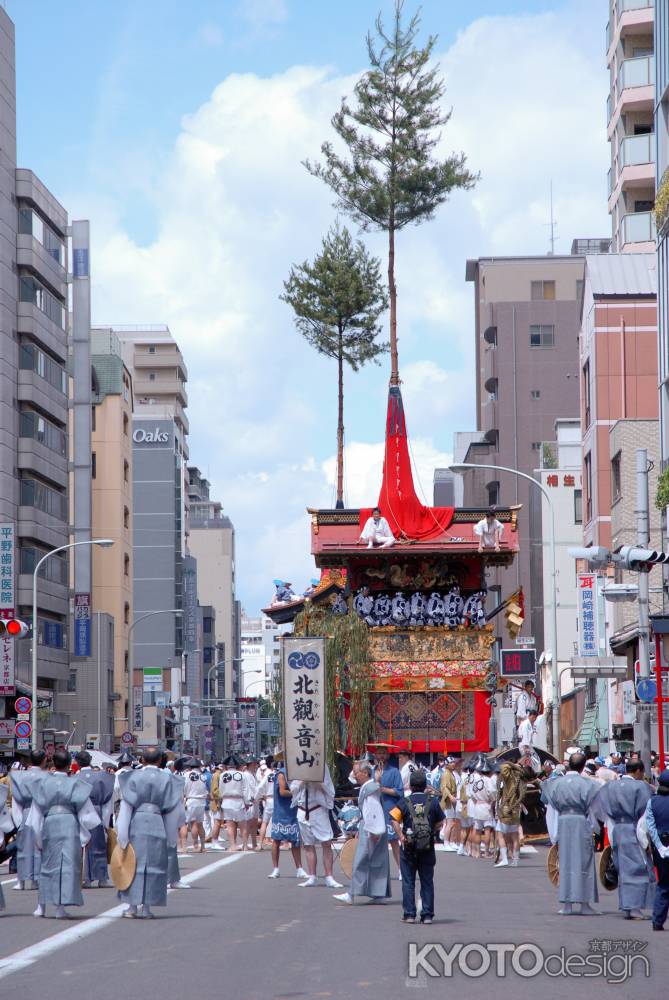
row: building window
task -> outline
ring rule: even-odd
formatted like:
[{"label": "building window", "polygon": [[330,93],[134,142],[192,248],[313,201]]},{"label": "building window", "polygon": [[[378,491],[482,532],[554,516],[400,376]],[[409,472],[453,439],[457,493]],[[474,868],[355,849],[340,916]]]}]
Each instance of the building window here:
[{"label": "building window", "polygon": [[583,366],[582,375],[583,394],[584,406],[584,424],[586,429],[590,426],[591,420],[591,406],[590,383],[590,366],[589,361]]},{"label": "building window", "polygon": [[488,496],[488,506],[499,505],[500,486],[499,482],[495,481],[487,484],[486,488]]},{"label": "building window", "polygon": [[542,447],[542,442],[538,441],[534,441],[533,443],[532,441],[531,447],[533,451],[540,451]]},{"label": "building window", "polygon": [[129,482],[129,464],[126,459],[125,461],[124,459],[124,482],[127,483]]},{"label": "building window", "polygon": [[128,554],[124,554],[124,576],[128,577],[129,573],[130,559]]},{"label": "building window", "polygon": [[130,607],[128,602],[125,602],[124,607],[124,623],[129,625],[130,619]]},{"label": "building window", "polygon": [[555,329],[554,325],[536,324],[530,325],[530,346],[545,348],[554,346],[554,341]]},{"label": "building window", "polygon": [[149,375],[149,380],[151,381],[155,381],[156,377],[155,372],[150,372]]},{"label": "building window", "polygon": [[583,518],[583,514],[582,489],[574,489],[574,520],[575,524],[582,524]]},{"label": "building window", "polygon": [[30,370],[35,372],[49,383],[54,388],[66,396],[68,387],[66,370],[62,365],[31,343],[26,342],[21,345],[19,355],[19,366],[21,370]]},{"label": "building window", "polygon": [[531,390],[530,395],[531,399],[535,400],[540,398],[541,394],[540,390]]},{"label": "building window", "polygon": [[130,519],[129,514],[129,509],[126,507],[124,507],[124,526],[125,528],[129,528],[129,523]]},{"label": "building window", "polygon": [[68,676],[66,683],[66,691],[69,693],[76,693],[77,689],[77,669],[70,668]]},{"label": "building window", "polygon": [[96,430],[96,406],[91,406],[91,429],[94,433]]},{"label": "building window", "polygon": [[41,217],[28,206],[22,205],[19,209],[18,232],[23,235],[30,235],[39,242],[50,256],[63,267],[65,263],[65,249],[63,240]]},{"label": "building window", "polygon": [[97,464],[96,459],[96,452],[91,452],[91,475],[92,479],[96,479]]},{"label": "building window", "polygon": [[590,521],[592,517],[592,465],[591,454],[589,451],[584,458],[584,480],[585,502],[585,515],[586,523]]},{"label": "building window", "polygon": [[24,410],[20,415],[19,433],[21,437],[30,438],[35,440],[57,454],[65,456],[67,452],[65,431],[31,410]]},{"label": "building window", "polygon": [[65,330],[65,310],[62,302],[58,299],[34,278],[30,276],[21,276],[19,280],[19,296],[20,302],[29,303],[35,306],[60,328]]},{"label": "building window", "polygon": [[581,303],[583,297],[584,287],[584,279],[576,279],[576,297],[577,305]]},{"label": "building window", "polygon": [[62,521],[67,520],[67,507],[66,496],[49,487],[36,479],[21,479],[20,484],[20,505],[34,507],[39,510]]},{"label": "building window", "polygon": [[549,300],[554,301],[556,297],[555,280],[544,280],[542,281],[531,281],[531,300],[535,301],[540,300]]},{"label": "building window", "polygon": [[150,354],[154,354],[156,353],[156,349],[155,346],[149,346],[148,351]]},{"label": "building window", "polygon": [[123,413],[123,432],[125,436],[128,436],[129,430],[129,419],[127,413]]},{"label": "building window", "polygon": [[212,616],[203,616],[203,632],[207,633],[211,633],[212,629]]},{"label": "building window", "polygon": [[[65,586],[68,582],[67,565],[67,560],[64,555],[58,554],[52,556],[44,562],[40,570],[40,577]],[[26,575],[32,575],[38,560],[46,554],[47,549],[36,549],[31,546],[22,546],[19,551],[19,573]]]},{"label": "building window", "polygon": [[611,459],[611,482],[612,502],[618,501],[621,497],[621,453],[620,451]]}]

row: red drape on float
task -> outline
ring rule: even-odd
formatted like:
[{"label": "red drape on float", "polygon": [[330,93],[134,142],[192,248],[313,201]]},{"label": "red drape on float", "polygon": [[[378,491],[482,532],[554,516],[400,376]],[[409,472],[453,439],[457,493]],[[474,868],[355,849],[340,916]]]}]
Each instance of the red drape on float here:
[{"label": "red drape on float", "polygon": [[[427,507],[421,503],[415,491],[409,454],[405,415],[399,386],[391,386],[389,390],[383,479],[378,504],[382,514],[387,520],[396,538],[403,537],[410,540],[428,540],[439,536],[447,530],[453,519],[454,507]],[[372,511],[371,507],[360,510],[360,528],[361,532]]]}]

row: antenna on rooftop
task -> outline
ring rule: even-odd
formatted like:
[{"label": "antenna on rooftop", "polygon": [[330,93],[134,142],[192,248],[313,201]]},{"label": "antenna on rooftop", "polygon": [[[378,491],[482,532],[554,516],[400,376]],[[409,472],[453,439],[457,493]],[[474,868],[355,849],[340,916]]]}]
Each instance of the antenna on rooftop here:
[{"label": "antenna on rooftop", "polygon": [[550,244],[551,248],[549,252],[551,256],[555,254],[555,244],[557,236],[557,222],[554,217],[553,204],[553,192],[552,179],[550,185],[550,223],[544,224],[550,228]]}]

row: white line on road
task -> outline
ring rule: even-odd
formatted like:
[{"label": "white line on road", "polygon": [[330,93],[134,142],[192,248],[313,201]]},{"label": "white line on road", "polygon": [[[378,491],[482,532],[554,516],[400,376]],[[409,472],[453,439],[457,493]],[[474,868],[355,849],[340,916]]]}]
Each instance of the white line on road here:
[{"label": "white line on road", "polygon": [[17,881],[17,878],[11,878],[13,879],[3,880],[0,884],[2,885],[6,885],[11,884]]},{"label": "white line on road", "polygon": [[[120,917],[127,904],[121,904],[81,923],[70,927],[20,951],[0,960],[0,979],[26,968],[40,959],[89,936],[109,924],[109,921]],[[250,853],[239,852],[190,873],[182,878],[183,882],[191,884],[246,856],[251,856]],[[170,892],[179,890],[167,890]],[[3,919],[8,919],[6,915]]]}]

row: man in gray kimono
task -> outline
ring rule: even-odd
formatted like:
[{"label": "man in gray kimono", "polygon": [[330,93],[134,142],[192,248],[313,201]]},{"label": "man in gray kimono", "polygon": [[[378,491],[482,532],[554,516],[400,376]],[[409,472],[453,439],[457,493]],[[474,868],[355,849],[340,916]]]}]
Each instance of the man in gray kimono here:
[{"label": "man in gray kimono", "polygon": [[17,879],[16,890],[37,888],[41,862],[40,853],[35,844],[34,831],[25,824],[32,804],[33,787],[36,780],[41,780],[46,772],[47,758],[44,750],[33,750],[30,755],[30,766],[27,771],[11,770],[10,777],[12,792],[11,814],[18,833],[16,839],[17,847]]},{"label": "man in gray kimono", "polygon": [[47,904],[56,905],[55,917],[63,919],[67,916],[64,907],[70,905],[83,906],[81,887],[82,850],[90,838],[90,831],[100,824],[100,819],[90,801],[91,786],[76,776],[70,777],[68,771],[71,761],[69,753],[59,749],[53,756],[54,773],[47,774],[33,785],[32,806],[26,822],[34,831],[36,842],[42,853],[39,883],[38,906],[33,915],[45,917]]},{"label": "man in gray kimono", "polygon": [[349,892],[334,895],[335,900],[352,905],[356,896],[368,896],[373,902],[391,897],[387,827],[380,795],[380,785],[373,780],[374,767],[369,761],[361,760],[353,763],[352,776],[360,787],[358,803],[361,812],[361,816],[358,832],[358,844],[353,863],[351,886]]},{"label": "man in gray kimono", "polygon": [[626,773],[620,780],[608,782],[601,787],[593,806],[593,813],[600,822],[608,822],[614,864],[618,874],[619,909],[623,912],[625,919],[643,919],[642,910],[653,906],[656,882],[652,861],[638,842],[636,828],[639,819],[644,815],[648,801],[652,795],[652,789],[644,780],[644,764],[639,760],[630,760],[626,766]]},{"label": "man in gray kimono", "polygon": [[85,852],[82,888],[91,888],[93,882],[97,881],[99,888],[110,888],[111,884],[108,878],[107,847],[108,830],[113,809],[113,801],[115,776],[107,772],[93,769],[91,765],[92,759],[89,751],[80,751],[74,756],[80,768],[77,776],[91,785],[91,801],[100,819],[100,825],[93,830]]},{"label": "man in gray kimono", "polygon": [[122,916],[136,918],[141,905],[143,918],[154,918],[151,906],[165,906],[167,899],[168,861],[168,845],[175,847],[177,842],[177,832],[183,789],[167,771],[160,769],[161,751],[153,746],[142,751],[143,768],[124,772],[119,778],[121,802],[116,824],[118,842],[124,850],[130,842],[136,855],[136,871],[133,881],[127,890],[119,893],[119,897],[129,905]]},{"label": "man in gray kimono", "polygon": [[572,915],[574,903],[581,903],[581,914],[590,915],[598,913],[590,904],[598,901],[598,895],[592,832],[599,827],[591,813],[591,808],[601,786],[581,775],[587,758],[581,751],[570,754],[568,762],[568,770],[564,777],[543,782],[541,797],[544,804],[551,807],[557,815],[557,831],[556,840],[559,846],[559,900],[563,904],[559,914]]},{"label": "man in gray kimono", "polygon": [[[10,833],[14,828],[14,824],[6,804],[9,791],[8,785],[0,784],[0,848],[4,847],[5,838],[5,834]],[[1,883],[0,886],[0,911],[4,910],[5,904]]]}]

